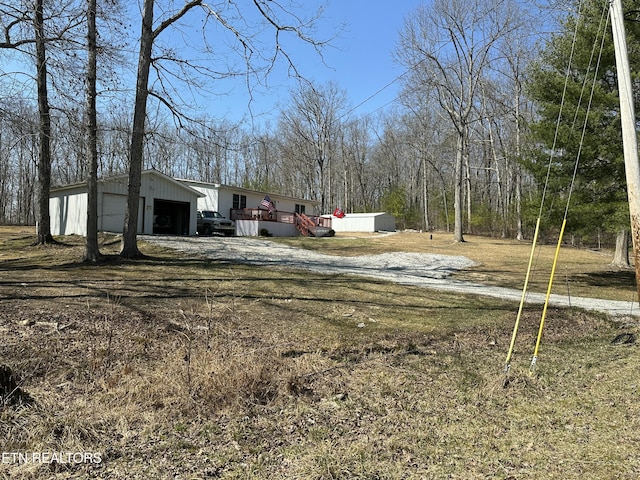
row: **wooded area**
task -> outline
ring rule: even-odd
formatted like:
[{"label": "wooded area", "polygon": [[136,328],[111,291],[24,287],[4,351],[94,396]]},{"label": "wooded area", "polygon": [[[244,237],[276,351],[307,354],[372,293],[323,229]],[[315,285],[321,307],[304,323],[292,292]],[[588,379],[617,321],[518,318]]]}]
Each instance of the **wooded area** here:
[{"label": "wooded area", "polygon": [[[614,246],[616,236],[628,228],[614,61],[606,0],[591,0],[566,12],[514,0],[489,1],[435,0],[423,4],[407,17],[390,51],[404,68],[401,97],[386,109],[357,116],[339,83],[319,84],[300,75],[284,40],[306,43],[320,54],[329,40],[313,37],[314,25],[323,20],[320,12],[307,12],[293,3],[251,2],[252,14],[238,1],[209,4],[196,0],[177,6],[163,0],[149,0],[139,9],[113,2],[69,0],[46,4],[24,0],[17,3],[0,1],[1,54],[0,83],[0,224],[38,224],[46,238],[48,207],[44,198],[49,186],[88,181],[129,171],[135,199],[136,176],[142,168],[153,168],[172,176],[246,187],[317,200],[326,214],[338,206],[348,213],[385,210],[395,216],[398,228],[451,231],[456,241],[464,241],[463,233],[477,233],[521,239],[531,235],[543,190],[548,188],[552,206],[543,213],[543,237],[558,231],[564,200],[573,193],[567,233],[574,243]],[[276,63],[284,63],[298,82],[274,124],[265,126],[202,115],[190,107],[189,93],[221,79],[243,75],[248,87],[263,82]],[[198,24],[204,40],[217,29],[232,35],[235,43],[224,54],[205,41],[199,49],[161,43],[166,30]],[[635,22],[629,22],[630,55],[639,56],[640,31]],[[127,85],[123,71],[133,70],[138,49],[137,85]],[[581,158],[574,192],[568,190],[576,154]],[[591,118],[583,142],[576,128],[587,113]],[[584,96],[595,78],[595,94],[587,112]],[[550,152],[554,155],[550,174],[546,171]],[[97,35],[90,13],[97,11]],[[133,37],[140,43],[134,50],[127,42]],[[626,10],[635,11],[635,2],[627,2]]]}]

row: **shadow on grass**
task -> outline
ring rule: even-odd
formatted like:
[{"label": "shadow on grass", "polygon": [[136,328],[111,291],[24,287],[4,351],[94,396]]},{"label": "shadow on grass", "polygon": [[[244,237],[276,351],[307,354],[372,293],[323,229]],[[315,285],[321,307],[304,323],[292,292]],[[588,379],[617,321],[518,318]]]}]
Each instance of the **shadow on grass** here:
[{"label": "shadow on grass", "polygon": [[598,287],[623,288],[629,288],[629,286],[636,285],[635,271],[631,270],[613,270],[605,272],[591,272],[572,276],[568,279],[572,282],[580,282],[591,286]]},{"label": "shadow on grass", "polygon": [[[54,263],[56,258],[52,259],[50,264],[44,264],[42,258],[18,258],[0,261],[0,271],[6,270],[11,271],[49,270],[54,271],[58,270],[62,271],[76,269],[87,269],[123,265],[132,265],[166,267],[190,265],[205,263],[203,259],[189,258],[169,259],[165,257],[161,257],[150,255],[144,255],[136,259],[131,259],[125,258],[117,254],[101,254],[100,260],[96,262],[85,262],[79,257],[75,260],[58,263]],[[73,248],[73,245],[59,245],[56,247],[67,248]],[[215,262],[219,264],[224,263],[231,264],[231,262]]]},{"label": "shadow on grass", "polygon": [[[299,304],[289,304],[290,300],[317,305],[315,316],[333,321],[337,302],[343,307],[371,306],[383,309],[401,309],[406,312],[450,312],[511,310],[511,305],[492,299],[405,287],[373,278],[344,275],[310,275],[305,271],[278,270],[232,262],[193,258],[148,257],[140,260],[125,260],[114,254],[108,261],[96,266],[86,264],[79,261],[45,267],[22,267],[27,273],[21,276],[0,279],[0,298],[16,300],[81,300],[114,296],[131,308],[137,303],[150,300],[177,301],[184,299],[203,298],[207,291],[219,301],[238,299],[267,302],[283,315],[298,313]],[[134,267],[121,272],[120,267]],[[348,290],[352,294],[344,295]]]}]

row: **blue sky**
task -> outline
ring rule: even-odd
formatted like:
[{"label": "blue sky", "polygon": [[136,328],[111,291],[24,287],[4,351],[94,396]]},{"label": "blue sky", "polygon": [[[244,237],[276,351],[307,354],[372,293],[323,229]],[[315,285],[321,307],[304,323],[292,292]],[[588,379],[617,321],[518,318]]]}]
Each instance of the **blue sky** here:
[{"label": "blue sky", "polygon": [[[354,107],[365,100],[396,78],[405,70],[393,61],[393,52],[397,46],[398,33],[408,15],[422,2],[418,0],[402,0],[395,2],[376,0],[334,0],[330,6],[327,15],[329,19],[344,20],[346,26],[341,38],[336,39],[336,48],[328,52],[327,64],[336,70],[318,68],[318,77],[333,81],[346,90]],[[357,109],[357,113],[365,113],[385,104],[396,96],[399,85],[396,83]]]},{"label": "blue sky", "polygon": [[[314,13],[319,5],[326,6],[313,38],[323,39],[338,34],[323,51],[324,64],[313,50],[299,41],[286,40],[285,47],[302,75],[320,84],[332,81],[346,93],[349,109],[359,106],[353,110],[352,115],[363,115],[386,107],[397,96],[400,86],[399,81],[375,95],[405,70],[392,59],[398,39],[398,34],[407,16],[426,0],[398,0],[394,2],[378,0],[298,0],[299,4],[309,8],[308,15]],[[197,109],[218,120],[226,119],[235,122],[249,117],[249,96],[243,78],[232,80],[218,80],[207,86],[218,95],[195,93],[196,98],[192,102]],[[257,126],[269,122],[273,127],[279,115],[279,109],[288,103],[291,89],[296,86],[296,81],[285,74],[280,67],[269,79],[269,89],[258,87],[254,93],[251,108]],[[127,33],[133,36],[127,54],[130,64],[121,73],[120,95],[133,96],[138,49],[137,43],[140,27],[140,6],[136,3],[130,4],[130,27]],[[194,12],[185,18],[185,23],[172,32],[170,28],[159,37],[160,42],[180,50],[185,41],[197,41],[196,33],[202,21],[202,15]],[[2,69],[24,71],[23,58],[8,56]],[[21,89],[30,90],[34,85],[28,81]],[[110,106],[110,99],[105,94],[104,105]],[[176,88],[186,88],[177,81]]]},{"label": "blue sky", "polygon": [[[289,51],[300,72],[307,78],[321,84],[331,81],[344,90],[351,108],[363,103],[353,111],[353,115],[363,115],[384,107],[397,96],[401,83],[397,82],[371,98],[366,100],[403,73],[404,69],[393,60],[393,52],[397,44],[398,34],[406,17],[423,1],[417,0],[400,0],[396,2],[377,0],[329,0],[318,27],[317,38],[325,38],[340,29],[338,36],[331,41],[331,45],[323,50],[324,65],[319,56],[308,47],[300,46],[298,41]],[[269,80],[270,86],[268,90],[258,89],[254,95],[251,108],[256,120],[260,124],[270,119],[274,122],[278,115],[278,108],[287,105],[290,88],[295,87],[295,81],[276,71]],[[215,99],[215,110],[210,112],[211,116],[224,115],[230,120],[239,120],[248,110],[248,95],[242,81],[236,81],[229,94]]]}]

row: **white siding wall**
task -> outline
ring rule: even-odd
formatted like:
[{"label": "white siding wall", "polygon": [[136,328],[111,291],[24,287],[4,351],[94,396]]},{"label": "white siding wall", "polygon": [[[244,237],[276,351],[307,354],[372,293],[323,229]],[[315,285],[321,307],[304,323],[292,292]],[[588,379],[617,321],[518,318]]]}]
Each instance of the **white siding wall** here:
[{"label": "white siding wall", "polygon": [[[246,196],[246,207],[250,209],[254,209],[258,208],[266,195],[258,192],[235,192],[239,194]],[[233,194],[234,192],[231,190],[226,190],[222,192],[224,196],[228,198],[230,203],[232,204]],[[270,198],[274,204],[277,210],[281,208],[280,203],[277,198],[270,196]]]},{"label": "white siding wall", "polygon": [[272,236],[285,237],[294,237],[300,235],[298,231],[293,224],[268,221],[246,220],[236,220],[236,236],[258,236],[261,229],[266,229]]},{"label": "white siding wall", "polygon": [[396,230],[395,217],[389,214],[383,214],[375,217],[375,231],[380,231],[391,232]]},{"label": "white siding wall", "polygon": [[234,192],[225,188],[221,188],[216,190],[217,198],[217,211],[227,218],[230,218],[231,212],[232,207],[233,209],[233,193],[236,193],[240,195],[245,195],[247,198],[247,207],[250,208],[251,204],[249,198],[249,194],[242,192],[238,191]]},{"label": "white siding wall", "polygon": [[143,181],[141,185],[141,190],[140,195],[145,197],[150,198],[174,201],[189,202],[193,200],[194,194],[187,190],[180,184],[152,174],[143,175]]},{"label": "white siding wall", "polygon": [[[110,232],[119,234],[123,232],[127,199],[127,195],[108,193],[105,192],[98,196],[102,205],[99,209],[98,229],[101,231]],[[139,201],[138,224],[138,233],[147,233],[148,228],[145,217],[145,200],[142,196]]]},{"label": "white siding wall", "polygon": [[[188,180],[181,180],[179,181],[202,193],[206,196],[198,199],[198,210],[212,210],[217,211],[229,219],[233,206],[233,198],[234,194],[240,195],[246,197],[246,208],[257,208],[265,197],[265,193],[222,185]],[[295,212],[295,204],[305,205],[305,212],[309,215],[315,215],[314,203],[308,200],[285,197],[274,194],[268,194],[278,211]]]},{"label": "white siding wall", "polygon": [[80,192],[70,192],[64,191],[56,194],[50,197],[49,201],[51,228],[52,235],[65,235],[74,234],[86,236],[87,194]]},{"label": "white siding wall", "polygon": [[108,180],[109,181],[100,182],[98,187],[102,192],[120,195],[128,195],[128,178],[123,176],[121,177],[115,177]]},{"label": "white siding wall", "polygon": [[[190,186],[206,196],[197,199],[197,206],[198,210],[206,210],[219,211],[218,200],[218,192],[217,188],[206,187],[206,186],[195,184],[190,184]],[[220,213],[224,215],[221,211]]]},{"label": "white siding wall", "polygon": [[395,231],[395,218],[391,215],[384,213],[366,213],[362,214],[348,214],[343,218],[331,217],[331,228],[337,232],[365,232],[388,231]]},{"label": "white siding wall", "polygon": [[[224,186],[220,190],[218,202],[219,206],[218,212],[228,217],[229,213],[233,206],[233,194],[244,195],[246,198],[246,208],[258,208],[266,194],[259,192],[253,192],[242,190],[235,190],[231,187]],[[307,215],[315,215],[314,204],[308,200],[300,199],[294,199],[287,197],[283,197],[276,194],[269,194],[269,197],[277,210],[284,212],[295,212],[295,208],[296,204],[301,205],[305,205],[305,211]]]}]

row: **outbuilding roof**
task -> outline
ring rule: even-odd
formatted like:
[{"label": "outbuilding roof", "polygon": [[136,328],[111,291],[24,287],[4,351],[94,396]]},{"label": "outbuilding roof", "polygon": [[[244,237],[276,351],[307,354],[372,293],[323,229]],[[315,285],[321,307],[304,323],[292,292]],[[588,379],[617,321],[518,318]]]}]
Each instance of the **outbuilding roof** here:
[{"label": "outbuilding roof", "polygon": [[[188,191],[192,194],[198,197],[204,197],[205,195],[181,181],[177,180],[154,169],[149,169],[142,171],[141,176],[154,176],[173,184],[180,188]],[[51,192],[57,192],[66,190],[87,188],[87,183],[86,182],[76,182],[78,183],[64,185],[51,188]],[[128,180],[128,174],[121,174],[112,176],[100,178],[98,182],[103,183],[108,182],[112,182],[120,180]]]},{"label": "outbuilding roof", "polygon": [[[345,213],[345,218],[349,217],[350,218],[366,218],[380,216],[385,215],[392,216],[388,213],[384,212],[372,212],[370,213]],[[331,214],[324,214],[320,217],[330,218],[334,216]]]}]

